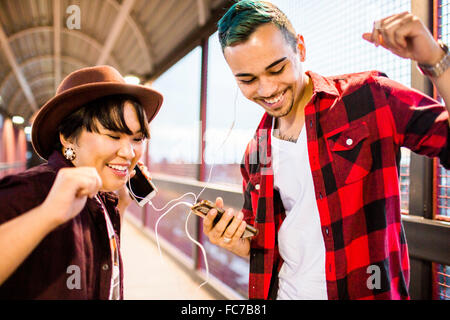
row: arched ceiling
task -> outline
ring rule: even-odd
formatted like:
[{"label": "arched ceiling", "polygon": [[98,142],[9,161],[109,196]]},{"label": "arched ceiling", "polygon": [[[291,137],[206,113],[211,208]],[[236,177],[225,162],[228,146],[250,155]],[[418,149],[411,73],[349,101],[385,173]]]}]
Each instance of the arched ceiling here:
[{"label": "arched ceiling", "polygon": [[218,20],[233,2],[229,0],[0,0],[0,112],[8,116],[21,115],[27,122],[43,104],[55,94],[57,86],[63,78],[73,71],[82,67],[105,64],[111,65],[118,69],[123,75],[132,74],[141,78],[143,82],[153,80],[200,43],[201,40],[214,32]]}]

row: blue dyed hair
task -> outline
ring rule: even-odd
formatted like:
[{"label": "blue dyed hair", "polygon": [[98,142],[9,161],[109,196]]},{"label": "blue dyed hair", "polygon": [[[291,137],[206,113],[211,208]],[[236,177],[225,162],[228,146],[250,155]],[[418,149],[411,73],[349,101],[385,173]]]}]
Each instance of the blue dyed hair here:
[{"label": "blue dyed hair", "polygon": [[232,46],[246,41],[257,28],[263,24],[272,23],[280,29],[286,40],[292,47],[295,53],[297,50],[297,42],[296,33],[291,23],[283,12],[277,7],[271,3],[265,1],[249,0],[241,0],[233,5],[220,20],[218,23],[219,40],[223,51],[227,46]]}]

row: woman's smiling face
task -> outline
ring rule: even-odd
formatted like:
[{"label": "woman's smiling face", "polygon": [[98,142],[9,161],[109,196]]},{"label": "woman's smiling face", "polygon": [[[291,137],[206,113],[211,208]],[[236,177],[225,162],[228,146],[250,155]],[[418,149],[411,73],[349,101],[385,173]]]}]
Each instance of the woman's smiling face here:
[{"label": "woman's smiling face", "polygon": [[144,147],[145,136],[141,127],[136,111],[133,105],[128,101],[124,103],[123,112],[123,118],[131,134],[106,129],[97,119],[95,125],[98,132],[91,132],[83,128],[78,136],[70,142],[60,135],[61,141],[64,147],[72,147],[75,151],[76,157],[72,162],[76,167],[80,167],[84,166],[95,167],[102,180],[103,185],[101,190],[109,192],[120,189],[127,181],[129,175],[142,155]]}]

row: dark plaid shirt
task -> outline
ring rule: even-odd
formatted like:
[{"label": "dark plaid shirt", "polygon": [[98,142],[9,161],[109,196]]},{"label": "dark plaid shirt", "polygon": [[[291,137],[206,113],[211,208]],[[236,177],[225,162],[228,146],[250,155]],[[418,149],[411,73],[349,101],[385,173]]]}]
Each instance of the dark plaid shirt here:
[{"label": "dark plaid shirt", "polygon": [[[449,148],[447,143],[449,134],[448,113],[442,105],[425,95],[391,80],[375,71],[326,78],[308,71],[314,86],[313,98],[305,108],[305,120],[309,159],[326,251],[325,268],[328,299],[409,299],[409,260],[405,235],[401,221],[399,179],[400,147],[404,146],[417,153],[433,157],[439,157],[444,167],[450,168]],[[272,117],[265,113],[253,139],[248,144],[241,167],[243,177],[244,203],[243,210],[247,223],[254,224],[259,230],[259,235],[251,241],[249,299],[266,299],[277,298],[278,272],[282,263],[278,248],[277,234],[285,216],[285,211],[278,191],[274,189],[271,162],[271,139]]]}]

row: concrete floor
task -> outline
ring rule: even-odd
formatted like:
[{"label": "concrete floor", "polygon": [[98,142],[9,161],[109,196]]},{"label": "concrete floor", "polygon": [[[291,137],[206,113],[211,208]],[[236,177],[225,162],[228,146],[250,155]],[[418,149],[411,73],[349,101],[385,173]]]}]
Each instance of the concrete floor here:
[{"label": "concrete floor", "polygon": [[163,254],[162,260],[156,244],[151,240],[129,221],[125,217],[123,221],[121,240],[121,249],[124,267],[124,298],[128,300],[211,300],[215,298],[202,288],[198,288],[200,284],[196,282],[184,271],[168,256]]}]

